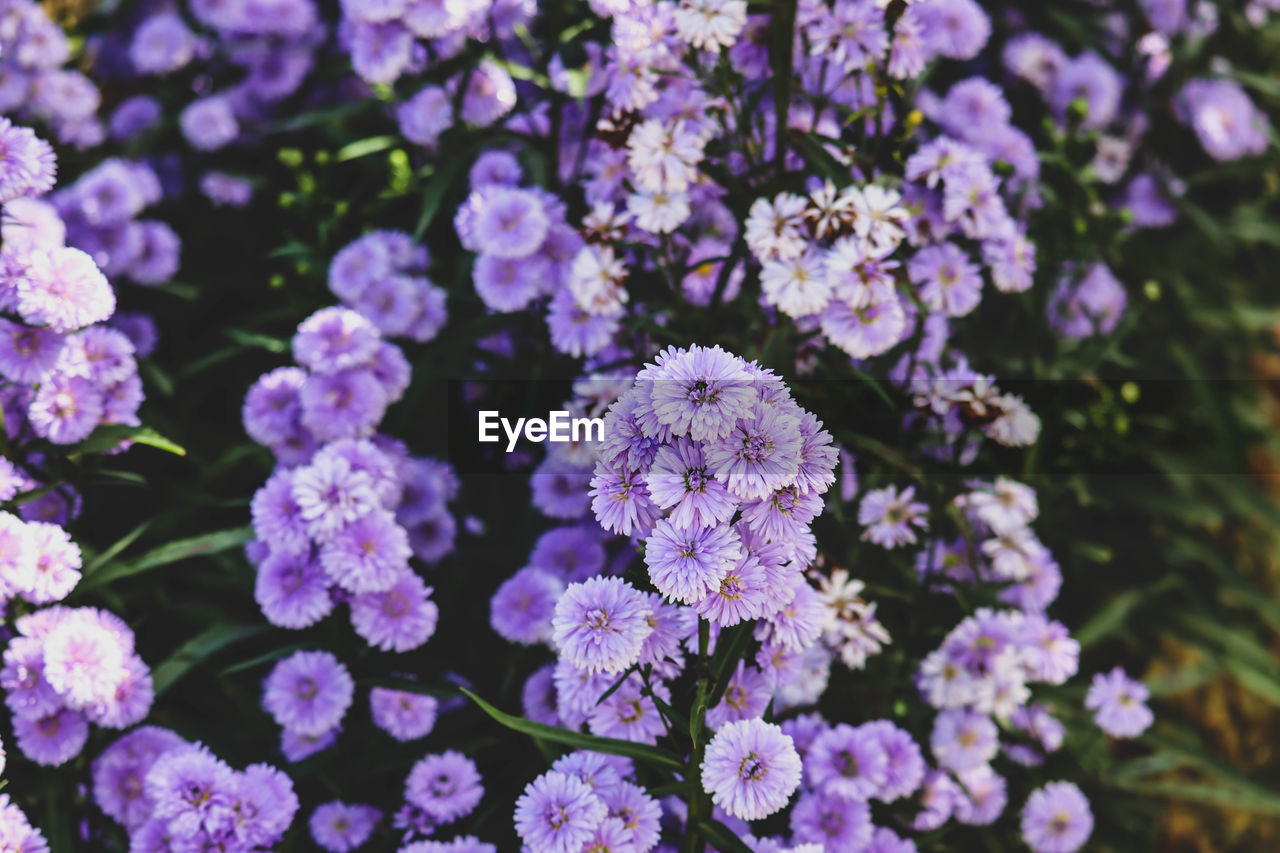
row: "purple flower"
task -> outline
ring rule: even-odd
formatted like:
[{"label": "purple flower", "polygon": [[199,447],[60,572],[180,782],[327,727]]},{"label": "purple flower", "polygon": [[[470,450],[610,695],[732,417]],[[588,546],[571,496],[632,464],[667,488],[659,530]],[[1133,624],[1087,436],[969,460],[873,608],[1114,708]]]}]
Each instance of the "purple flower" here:
[{"label": "purple flower", "polygon": [[26,757],[40,766],[59,766],[69,761],[81,752],[87,740],[89,728],[84,714],[66,708],[38,717],[14,716],[13,729],[19,748]]},{"label": "purple flower", "polygon": [[434,727],[437,715],[438,701],[432,696],[407,691],[376,687],[370,691],[370,707],[375,724],[398,741],[410,741],[425,737]]},{"label": "purple flower", "polygon": [[93,763],[93,798],[106,814],[132,831],[150,818],[155,805],[146,792],[144,784],[147,773],[159,757],[170,750],[186,745],[182,738],[170,730],[152,726],[143,726],[121,737],[105,750]]},{"label": "purple flower", "polygon": [[949,710],[940,712],[935,720],[930,742],[932,751],[939,764],[953,771],[964,771],[987,764],[995,755],[998,749],[998,730],[989,717],[979,713],[956,710]]},{"label": "purple flower", "polygon": [[601,460],[596,465],[590,484],[591,508],[603,529],[624,535],[648,535],[661,512],[651,498],[644,476],[627,467]]},{"label": "purple flower", "polygon": [[877,794],[888,781],[888,755],[874,730],[841,723],[814,739],[806,755],[805,769],[810,782],[817,790],[847,799],[867,799]]},{"label": "purple flower", "polygon": [[1266,150],[1270,128],[1265,116],[1253,103],[1237,82],[1226,79],[1211,80],[1191,80],[1183,89],[1178,100],[1179,116],[1193,128],[1206,151],[1217,160],[1224,161],[1260,154]]},{"label": "purple flower", "polygon": [[990,20],[974,0],[931,0],[918,8],[919,17],[924,29],[926,41],[932,50],[939,55],[954,59],[973,59],[987,43],[991,32]]},{"label": "purple flower", "polygon": [[661,509],[671,509],[670,520],[676,527],[687,528],[713,527],[729,521],[737,506],[737,500],[710,472],[701,446],[685,438],[680,438],[674,444],[664,446],[660,449],[646,478],[650,495]]},{"label": "purple flower", "polygon": [[802,766],[792,740],[777,726],[757,718],[729,723],[720,729],[707,745],[701,771],[702,788],[712,796],[713,801],[730,815],[747,820],[759,820],[783,808],[800,783]]},{"label": "purple flower", "polygon": [[908,265],[911,280],[918,286],[921,299],[932,310],[942,312],[951,317],[959,317],[970,313],[981,300],[982,277],[977,266],[971,263],[967,254],[951,242],[920,249]]},{"label": "purple flower", "polygon": [[646,542],[644,559],[655,587],[668,598],[686,604],[695,604],[711,593],[742,557],[741,541],[736,530],[727,525],[691,530],[680,528],[663,518]]},{"label": "purple flower", "polygon": [[429,597],[432,590],[413,571],[405,571],[393,586],[384,592],[360,594],[351,599],[351,620],[354,630],[373,647],[386,651],[402,652],[417,648],[426,642],[435,632],[439,614],[439,608]]},{"label": "purple flower", "polygon": [[282,728],[307,736],[318,736],[338,726],[353,701],[354,683],[346,668],[331,653],[322,651],[298,651],[277,663],[264,682],[262,705]]},{"label": "purple flower", "polygon": [[212,151],[224,147],[235,139],[239,133],[239,127],[229,99],[221,95],[213,95],[192,102],[180,113],[179,122],[183,135],[192,146],[201,151]]},{"label": "purple flower", "polygon": [[490,612],[491,625],[497,633],[509,641],[529,645],[542,642],[550,642],[553,636],[552,617],[558,600],[564,591],[564,584],[557,576],[548,571],[531,566],[520,570],[500,586],[492,598]]},{"label": "purple flower", "polygon": [[201,744],[178,746],[167,751],[157,759],[145,776],[145,793],[156,806],[151,818],[164,821],[173,836],[194,836],[202,830],[218,828],[233,819],[232,798],[235,772]]},{"label": "purple flower", "polygon": [[1088,802],[1077,786],[1068,782],[1052,782],[1033,792],[1022,809],[1021,826],[1022,838],[1035,853],[1072,853],[1081,848],[1091,835],[1094,821]]},{"label": "purple flower", "polygon": [[651,744],[656,744],[658,738],[668,734],[668,728],[659,712],[655,699],[670,703],[670,692],[660,683],[652,685],[652,695],[646,695],[642,681],[634,672],[619,688],[593,708],[588,715],[588,724],[592,733],[598,736]]},{"label": "purple flower", "polygon": [[607,807],[585,782],[575,776],[553,771],[542,775],[528,785],[516,803],[515,820],[517,833],[531,849],[544,853],[578,853],[589,840],[596,827],[607,817]]},{"label": "purple flower", "polygon": [[574,666],[589,673],[616,673],[624,670],[638,660],[643,642],[652,629],[648,621],[652,611],[647,598],[619,578],[596,577],[581,583],[571,584],[556,604],[552,622],[554,643],[562,656]]},{"label": "purple flower", "polygon": [[357,804],[348,805],[340,801],[332,801],[318,806],[312,814],[308,823],[311,835],[316,844],[330,853],[346,853],[357,849],[369,839],[382,815],[381,811],[371,805]]},{"label": "purple flower", "polygon": [[506,259],[524,258],[535,253],[546,238],[551,222],[539,197],[531,191],[503,186],[489,186],[483,190],[472,228],[478,251],[483,254]]},{"label": "purple flower", "polygon": [[441,824],[452,822],[472,812],[484,794],[480,776],[473,761],[459,752],[449,750],[439,755],[429,755],[415,763],[405,782],[405,799],[409,804],[423,810],[432,821]]},{"label": "purple flower", "polygon": [[1048,303],[1047,309],[1050,321],[1061,333],[1071,338],[1080,339],[1096,335],[1109,335],[1115,330],[1127,304],[1127,296],[1123,287],[1104,263],[1094,263],[1077,280],[1074,266],[1066,269]]},{"label": "purple flower", "polygon": [[1142,683],[1129,678],[1121,668],[1116,667],[1107,674],[1095,673],[1085,700],[1085,708],[1094,711],[1094,720],[1102,730],[1113,737],[1122,738],[1136,737],[1151,726],[1154,716],[1146,704],[1150,692]]},{"label": "purple flower", "polygon": [[816,791],[804,794],[799,798],[791,813],[790,825],[796,841],[814,844],[825,850],[866,850],[872,836],[873,827],[869,807],[865,800],[844,798]]},{"label": "purple flower", "polygon": [[325,540],[320,549],[320,562],[329,578],[335,583],[352,593],[376,593],[388,590],[408,568],[411,553],[408,535],[388,511],[374,510],[348,523]]},{"label": "purple flower", "polygon": [[468,123],[480,127],[487,127],[512,110],[516,101],[516,89],[509,73],[500,66],[487,59],[481,61],[467,76],[460,113],[462,119]]},{"label": "purple flower", "polygon": [[0,117],[0,204],[25,196],[40,196],[53,187],[56,173],[55,158],[51,147],[45,141],[38,138],[31,129],[14,125],[6,118]]},{"label": "purple flower", "polygon": [[1086,109],[1082,124],[1086,128],[1100,128],[1110,123],[1118,111],[1123,89],[1123,82],[1119,74],[1099,56],[1092,52],[1086,52],[1068,62],[1054,78],[1050,100],[1060,115],[1065,113],[1068,107],[1077,100],[1083,101]]},{"label": "purple flower", "polygon": [[512,312],[524,310],[538,295],[541,287],[547,278],[547,268],[545,260],[539,257],[510,258],[483,254],[476,259],[473,271],[475,289],[487,307],[497,312]]},{"label": "purple flower", "polygon": [[658,424],[669,427],[674,436],[689,435],[694,441],[705,441],[730,436],[740,418],[749,417],[756,398],[755,387],[743,361],[717,346],[709,348],[694,346],[687,350],[670,348],[660,353],[654,364],[648,364],[637,378],[651,393],[653,414]]},{"label": "purple flower", "polygon": [[142,74],[163,74],[173,72],[187,65],[194,57],[198,43],[195,37],[185,25],[181,17],[174,13],[162,12],[146,19],[137,29],[129,46],[129,57],[137,71]]},{"label": "purple flower", "polygon": [[48,329],[34,328],[0,319],[0,374],[12,381],[24,384],[36,384],[46,377],[56,366],[63,351],[65,340],[63,335]]},{"label": "purple flower", "polygon": [[417,144],[430,147],[435,145],[440,135],[452,125],[453,120],[451,99],[446,91],[438,86],[426,86],[398,107],[396,114],[401,132],[408,140]]},{"label": "purple flower", "polygon": [[335,455],[317,458],[315,463],[293,471],[291,492],[299,513],[311,535],[323,540],[378,506],[378,500],[373,481],[366,472],[354,470],[346,458]]},{"label": "purple flower", "polygon": [[272,553],[266,557],[258,567],[255,585],[255,599],[267,620],[277,626],[298,630],[317,623],[333,610],[333,601],[329,593],[329,580],[323,568],[306,554]]},{"label": "purple flower", "polygon": [[914,496],[914,486],[910,486],[900,492],[893,486],[867,492],[859,506],[858,520],[866,529],[862,537],[882,547],[893,549],[905,544],[913,544],[916,540],[916,533],[911,527],[927,529],[927,505],[911,500]]},{"label": "purple flower", "polygon": [[706,451],[707,466],[718,480],[726,485],[733,494],[745,500],[761,499],[794,481],[799,471],[802,440],[798,405],[770,405],[759,403],[751,415],[744,415],[728,432],[710,443]]},{"label": "purple flower", "polygon": [[530,476],[533,504],[545,515],[551,518],[569,520],[579,518],[586,514],[593,503],[587,487],[592,481],[591,470],[560,457],[549,455]]}]

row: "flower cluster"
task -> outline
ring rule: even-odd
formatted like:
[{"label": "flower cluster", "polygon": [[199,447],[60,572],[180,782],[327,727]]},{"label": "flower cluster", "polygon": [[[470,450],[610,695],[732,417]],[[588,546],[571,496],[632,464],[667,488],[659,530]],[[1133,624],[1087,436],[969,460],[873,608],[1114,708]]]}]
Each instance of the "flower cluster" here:
[{"label": "flower cluster", "polygon": [[[134,650],[134,634],[122,620],[108,612],[92,608],[69,608],[57,606],[40,609],[16,620],[17,634],[5,650],[0,677],[20,750],[31,760],[46,767],[64,764],[80,754],[88,738],[90,722],[105,728],[125,729],[145,719],[154,697],[150,670]],[[53,536],[53,546],[40,555],[52,571],[58,571],[58,551],[79,553],[60,528],[43,524]]]},{"label": "flower cluster", "polygon": [[516,804],[515,821],[518,834],[532,853],[548,853],[593,849],[629,849],[645,853],[658,845],[663,808],[634,781],[634,770],[628,761],[590,752],[576,752],[565,755],[555,762],[550,770],[529,784]]},{"label": "flower cluster", "polygon": [[260,378],[247,394],[244,409],[246,432],[275,451],[281,464],[251,502],[257,541],[250,550],[259,571],[255,595],[269,622],[299,630],[328,616],[337,601],[350,602],[352,627],[374,647],[399,653],[420,646],[433,634],[438,613],[429,589],[409,565],[412,555],[433,564],[451,550],[456,525],[445,504],[455,495],[458,482],[446,464],[409,457],[401,444],[374,432],[388,404],[399,397],[408,383],[409,367],[399,349],[383,339],[375,326],[361,314],[346,308],[327,308],[301,323],[294,341],[295,356],[303,367],[278,368]]},{"label": "flower cluster", "polygon": [[434,338],[447,319],[445,291],[432,283],[424,274],[430,260],[426,248],[414,245],[411,235],[396,231],[379,230],[366,233],[346,246],[335,255],[329,267],[328,288],[348,307],[366,318],[386,337],[406,337],[418,342],[425,342]]},{"label": "flower cluster", "polygon": [[161,850],[184,844],[239,853],[271,849],[280,842],[300,806],[289,777],[270,765],[258,763],[237,772],[203,745],[190,743],[169,729],[145,725],[114,741],[93,763],[93,797],[102,811],[129,831],[131,850]]}]

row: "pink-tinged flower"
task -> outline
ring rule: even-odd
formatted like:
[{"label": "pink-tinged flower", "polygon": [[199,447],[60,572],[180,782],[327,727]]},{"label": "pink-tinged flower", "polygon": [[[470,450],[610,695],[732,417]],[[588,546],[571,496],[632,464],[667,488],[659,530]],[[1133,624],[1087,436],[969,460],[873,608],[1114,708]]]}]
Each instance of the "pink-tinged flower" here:
[{"label": "pink-tinged flower", "polygon": [[375,687],[370,691],[370,706],[373,719],[376,725],[397,740],[402,742],[416,740],[426,736],[433,729],[437,717],[438,701],[432,696],[403,690]]}]

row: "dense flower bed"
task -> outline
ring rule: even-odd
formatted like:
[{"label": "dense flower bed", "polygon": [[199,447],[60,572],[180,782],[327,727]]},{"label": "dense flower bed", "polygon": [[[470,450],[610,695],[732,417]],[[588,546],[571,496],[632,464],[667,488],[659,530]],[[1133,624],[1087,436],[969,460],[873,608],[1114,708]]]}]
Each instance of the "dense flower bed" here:
[{"label": "dense flower bed", "polygon": [[[912,850],[1146,848],[1160,829],[1149,817],[1169,797],[1274,814],[1280,796],[1199,745],[1196,725],[1153,700],[1219,675],[1218,663],[1158,674],[1160,638],[1189,636],[1247,689],[1275,701],[1280,674],[1267,649],[1280,622],[1265,585],[1232,567],[1232,540],[1278,524],[1276,509],[1236,475],[1259,438],[1249,389],[1209,380],[1236,373],[1276,318],[1257,279],[1280,237],[1266,218],[1280,189],[1270,168],[1280,3],[1161,0],[1024,4],[970,0],[563,0],[196,0],[58,7],[0,3],[0,582],[9,787],[0,806],[0,849],[25,851],[398,850],[403,853]],[[529,421],[554,409],[599,429],[544,443]],[[484,411],[527,419],[524,440],[474,441]]]}]

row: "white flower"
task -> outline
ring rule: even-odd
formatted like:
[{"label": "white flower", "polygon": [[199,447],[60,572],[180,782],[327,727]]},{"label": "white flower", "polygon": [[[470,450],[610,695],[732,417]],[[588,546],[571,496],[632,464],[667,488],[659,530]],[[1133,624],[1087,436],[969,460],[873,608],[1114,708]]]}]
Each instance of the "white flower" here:
[{"label": "white flower", "polygon": [[751,206],[745,225],[745,242],[757,259],[762,262],[769,258],[791,259],[800,256],[806,249],[808,241],[804,225],[804,213],[807,206],[806,198],[790,193],[781,193],[772,200],[758,199]]},{"label": "white flower", "polygon": [[634,194],[629,196],[627,204],[629,212],[634,216],[638,227],[654,233],[669,233],[673,231],[689,217],[691,212],[688,197],[685,193],[670,193],[656,192],[651,194]]},{"label": "white flower", "polygon": [[811,248],[798,257],[789,259],[771,259],[764,262],[760,278],[763,293],[768,302],[793,318],[798,318],[817,313],[825,307],[833,292],[827,278],[821,252]]},{"label": "white flower", "polygon": [[897,191],[874,185],[870,185],[851,197],[855,215],[854,225],[856,233],[866,239],[879,249],[896,248],[907,235],[901,224],[909,217],[908,211],[899,204],[901,196]]},{"label": "white flower", "polygon": [[664,122],[658,119],[648,119],[634,128],[628,139],[628,163],[633,173],[635,182],[640,189],[652,192],[684,192],[697,177],[697,164],[702,161],[705,140],[696,134],[680,130],[676,122]]},{"label": "white flower", "polygon": [[743,0],[683,0],[675,12],[675,23],[678,36],[692,47],[707,50],[716,50],[722,47],[731,47],[738,39],[745,27],[747,14],[747,3]]},{"label": "white flower", "polygon": [[614,314],[629,298],[623,286],[626,276],[626,269],[622,261],[616,258],[612,248],[588,245],[580,249],[571,265],[568,286],[577,307],[589,314],[600,316]]}]

